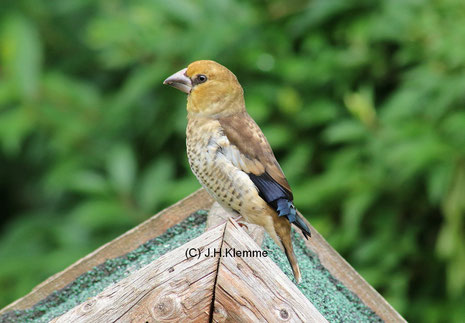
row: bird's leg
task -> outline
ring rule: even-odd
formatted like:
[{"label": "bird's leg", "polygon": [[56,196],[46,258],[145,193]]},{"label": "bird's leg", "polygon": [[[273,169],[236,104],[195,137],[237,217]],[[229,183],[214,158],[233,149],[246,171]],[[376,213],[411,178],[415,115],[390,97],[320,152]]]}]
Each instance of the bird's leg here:
[{"label": "bird's leg", "polygon": [[248,231],[249,229],[247,225],[246,222],[242,216],[243,215],[238,214],[236,217],[232,217],[232,219],[236,222],[237,222],[240,227],[245,227]]}]

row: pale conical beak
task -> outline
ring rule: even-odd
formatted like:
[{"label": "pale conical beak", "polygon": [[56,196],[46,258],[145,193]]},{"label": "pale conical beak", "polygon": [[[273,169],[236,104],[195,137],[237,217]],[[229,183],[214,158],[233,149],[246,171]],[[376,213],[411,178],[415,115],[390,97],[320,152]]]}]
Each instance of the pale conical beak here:
[{"label": "pale conical beak", "polygon": [[187,70],[187,68],[186,68],[177,72],[166,79],[163,83],[171,86],[188,94],[189,94],[192,88],[192,83],[190,79],[185,74]]}]

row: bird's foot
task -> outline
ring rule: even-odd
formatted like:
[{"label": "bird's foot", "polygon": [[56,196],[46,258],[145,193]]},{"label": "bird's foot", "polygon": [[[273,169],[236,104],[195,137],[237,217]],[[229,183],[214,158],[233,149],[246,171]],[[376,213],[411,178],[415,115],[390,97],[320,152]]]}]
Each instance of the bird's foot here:
[{"label": "bird's foot", "polygon": [[245,227],[248,231],[249,229],[244,219],[240,214],[239,216],[235,217],[233,217],[233,220],[241,227]]}]

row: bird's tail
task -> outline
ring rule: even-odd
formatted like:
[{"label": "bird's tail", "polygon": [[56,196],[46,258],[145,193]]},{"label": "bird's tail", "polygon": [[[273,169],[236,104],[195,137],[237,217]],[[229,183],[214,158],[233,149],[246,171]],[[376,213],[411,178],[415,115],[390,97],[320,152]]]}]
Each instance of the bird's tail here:
[{"label": "bird's tail", "polygon": [[301,274],[297,260],[296,256],[293,249],[291,234],[291,225],[286,217],[281,216],[273,210],[273,215],[274,219],[273,222],[274,230],[267,230],[275,241],[284,251],[292,269],[295,278],[297,283],[301,283]]},{"label": "bird's tail", "polygon": [[277,211],[279,216],[286,216],[289,222],[297,226],[302,232],[305,238],[307,239],[312,236],[310,230],[307,225],[301,217],[301,215],[296,209],[292,202],[289,199],[281,198],[276,201]]},{"label": "bird's tail", "polygon": [[295,278],[298,285],[301,281],[301,274],[297,259],[293,250],[292,242],[291,239],[285,239],[283,240],[285,241],[281,240],[287,258],[290,264]]}]

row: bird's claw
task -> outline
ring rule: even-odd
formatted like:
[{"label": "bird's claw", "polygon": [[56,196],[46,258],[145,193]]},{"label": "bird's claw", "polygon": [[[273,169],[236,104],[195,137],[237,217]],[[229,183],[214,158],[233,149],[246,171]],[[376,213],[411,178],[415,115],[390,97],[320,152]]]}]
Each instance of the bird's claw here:
[{"label": "bird's claw", "polygon": [[234,221],[237,222],[238,225],[243,228],[244,226],[248,231],[249,229],[247,225],[242,216],[239,215],[238,217],[233,217]]}]

